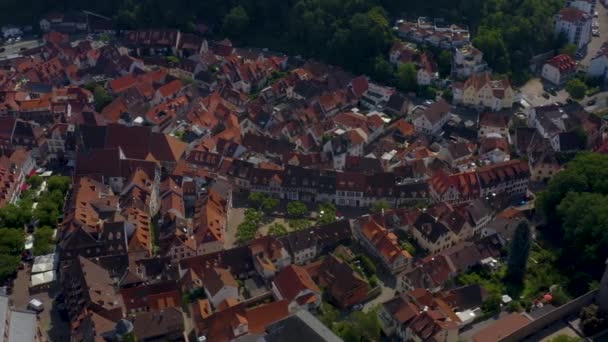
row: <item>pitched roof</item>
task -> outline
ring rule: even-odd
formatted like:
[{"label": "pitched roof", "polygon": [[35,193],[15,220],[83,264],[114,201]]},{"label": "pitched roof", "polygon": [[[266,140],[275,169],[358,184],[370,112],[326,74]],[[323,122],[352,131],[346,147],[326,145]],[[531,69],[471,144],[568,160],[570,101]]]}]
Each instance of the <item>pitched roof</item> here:
[{"label": "pitched roof", "polygon": [[322,293],[305,269],[296,265],[290,265],[279,272],[273,281],[284,298],[291,302],[304,290],[309,290],[316,294]]},{"label": "pitched roof", "polygon": [[495,321],[472,336],[472,342],[494,342],[499,341],[514,332],[530,323],[530,320],[526,316],[519,313],[512,313]]},{"label": "pitched roof", "polygon": [[223,268],[215,267],[205,271],[203,280],[204,286],[209,292],[212,296],[216,294],[225,286],[238,287],[238,285],[235,279],[232,275],[229,270]]},{"label": "pitched roof", "polygon": [[445,101],[442,99],[433,103],[428,108],[424,110],[423,114],[432,125],[433,125],[440,121],[443,117],[449,113],[451,108],[450,104]]},{"label": "pitched roof", "polygon": [[546,61],[546,65],[547,64],[551,65],[556,68],[562,73],[567,73],[575,71],[577,67],[576,61],[570,56],[566,54],[561,54],[556,56],[555,56]]},{"label": "pitched roof", "polygon": [[560,20],[566,21],[574,23],[581,21],[585,21],[590,19],[590,15],[587,13],[574,7],[564,7],[559,11],[557,16],[561,19]]}]

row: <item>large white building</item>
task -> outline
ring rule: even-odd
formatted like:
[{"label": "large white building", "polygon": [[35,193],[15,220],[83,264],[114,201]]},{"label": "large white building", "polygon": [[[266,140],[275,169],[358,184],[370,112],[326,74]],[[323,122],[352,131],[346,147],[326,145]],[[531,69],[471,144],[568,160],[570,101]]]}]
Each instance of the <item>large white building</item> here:
[{"label": "large white building", "polygon": [[564,33],[569,43],[574,44],[579,48],[583,47],[591,40],[592,15],[574,7],[565,7],[555,16],[555,34]]}]

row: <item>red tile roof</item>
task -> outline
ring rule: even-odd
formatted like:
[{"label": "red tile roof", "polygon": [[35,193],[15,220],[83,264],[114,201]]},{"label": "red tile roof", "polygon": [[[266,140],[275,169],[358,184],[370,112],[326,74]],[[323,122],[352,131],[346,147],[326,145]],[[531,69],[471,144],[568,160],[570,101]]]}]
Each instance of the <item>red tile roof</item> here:
[{"label": "red tile roof", "polygon": [[577,63],[573,58],[568,55],[564,54],[560,54],[546,61],[546,63],[551,65],[556,68],[562,73],[567,73],[574,72],[577,67]]},{"label": "red tile roof", "polygon": [[275,277],[274,282],[283,297],[291,302],[303,291],[309,290],[320,296],[321,291],[304,268],[296,265],[290,265],[279,272],[279,274]]}]

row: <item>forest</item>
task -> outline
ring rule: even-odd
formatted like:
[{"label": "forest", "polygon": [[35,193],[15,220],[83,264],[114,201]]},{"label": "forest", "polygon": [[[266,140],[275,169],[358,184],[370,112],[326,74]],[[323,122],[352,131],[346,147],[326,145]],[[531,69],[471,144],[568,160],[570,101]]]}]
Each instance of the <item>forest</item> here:
[{"label": "forest", "polygon": [[474,36],[474,43],[485,53],[486,59],[495,71],[518,80],[526,77],[528,60],[535,54],[559,47],[561,42],[553,33],[553,16],[563,4],[565,0],[436,0],[416,1],[378,0],[208,0],[204,1],[184,0],[106,0],[102,1],[80,0],[31,0],[26,10],[18,0],[2,0],[0,4],[0,23],[34,24],[47,12],[86,9],[112,17],[120,29],[152,27],[176,27],[186,31],[194,30],[196,24],[205,23],[214,35],[227,36],[242,45],[265,47],[290,54],[315,58],[341,66],[356,73],[365,73],[381,81],[390,81],[394,71],[387,61],[387,52],[395,38],[392,32],[392,24],[396,18],[414,18],[420,15],[443,18],[451,22],[468,25]]}]

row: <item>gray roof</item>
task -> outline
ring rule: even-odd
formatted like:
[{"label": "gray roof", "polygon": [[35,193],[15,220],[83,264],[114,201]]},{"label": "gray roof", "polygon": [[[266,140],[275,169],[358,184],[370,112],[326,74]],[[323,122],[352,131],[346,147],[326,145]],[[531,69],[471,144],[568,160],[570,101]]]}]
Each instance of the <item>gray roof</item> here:
[{"label": "gray roof", "polygon": [[36,315],[34,312],[22,310],[12,310],[9,325],[9,337],[8,342],[27,342],[34,341],[35,337],[37,320]]},{"label": "gray roof", "polygon": [[262,341],[269,342],[289,341],[296,342],[342,342],[342,339],[335,335],[332,331],[306,310],[299,310],[293,315],[271,325],[266,329],[267,334]]}]

